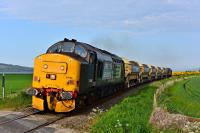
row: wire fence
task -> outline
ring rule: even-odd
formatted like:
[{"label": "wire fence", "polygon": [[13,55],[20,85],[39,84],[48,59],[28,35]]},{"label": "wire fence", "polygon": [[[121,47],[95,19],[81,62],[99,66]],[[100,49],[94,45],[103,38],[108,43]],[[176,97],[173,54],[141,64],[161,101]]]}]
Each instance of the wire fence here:
[{"label": "wire fence", "polygon": [[25,91],[27,91],[25,90],[31,87],[32,78],[32,74],[30,73],[14,73],[10,74],[12,73],[8,73],[4,74],[0,74],[0,93],[1,99],[2,99],[18,95],[20,92]]}]

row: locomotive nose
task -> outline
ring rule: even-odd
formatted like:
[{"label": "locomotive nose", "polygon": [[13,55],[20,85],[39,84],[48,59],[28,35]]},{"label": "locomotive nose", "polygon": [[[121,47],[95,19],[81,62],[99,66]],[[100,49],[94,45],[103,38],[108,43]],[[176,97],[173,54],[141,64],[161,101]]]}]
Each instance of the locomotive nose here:
[{"label": "locomotive nose", "polygon": [[80,62],[66,55],[60,54],[43,54],[45,55],[38,56],[35,61],[34,72],[33,81],[33,85],[32,83],[33,88],[47,88],[62,89],[66,91],[78,91],[78,85],[80,77]]}]

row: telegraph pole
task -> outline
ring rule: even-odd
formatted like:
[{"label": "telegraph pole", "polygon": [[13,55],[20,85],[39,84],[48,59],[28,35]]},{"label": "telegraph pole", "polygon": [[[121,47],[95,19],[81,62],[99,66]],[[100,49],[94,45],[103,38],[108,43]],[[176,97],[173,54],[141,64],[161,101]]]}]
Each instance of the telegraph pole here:
[{"label": "telegraph pole", "polygon": [[4,100],[5,96],[5,76],[3,72],[2,79],[2,97]]}]

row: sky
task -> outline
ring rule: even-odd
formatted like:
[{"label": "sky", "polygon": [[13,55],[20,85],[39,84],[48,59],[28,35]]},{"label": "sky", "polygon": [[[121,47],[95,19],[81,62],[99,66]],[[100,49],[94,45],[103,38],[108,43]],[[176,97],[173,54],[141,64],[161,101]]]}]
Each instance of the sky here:
[{"label": "sky", "polygon": [[196,68],[200,68],[200,63],[199,59],[200,55],[200,0],[113,0],[103,0],[99,1],[95,0],[25,0],[0,0],[0,46],[1,50],[0,55],[0,62],[3,63],[13,64],[32,67],[34,63],[34,58],[39,55],[45,52],[47,48],[57,42],[66,38],[70,39],[74,38],[79,41],[89,43],[99,48],[101,48],[123,57],[143,63],[157,65],[155,66],[170,67],[174,70],[186,70]]}]

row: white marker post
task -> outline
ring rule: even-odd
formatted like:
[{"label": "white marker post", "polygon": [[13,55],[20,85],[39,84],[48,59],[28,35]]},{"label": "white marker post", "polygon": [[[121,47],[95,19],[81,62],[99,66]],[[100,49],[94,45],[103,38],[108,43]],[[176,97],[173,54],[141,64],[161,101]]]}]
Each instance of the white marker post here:
[{"label": "white marker post", "polygon": [[5,76],[3,72],[2,81],[2,97],[4,100],[5,96]]}]

